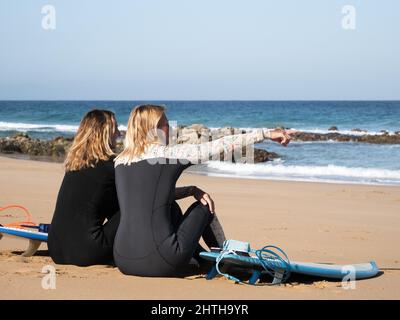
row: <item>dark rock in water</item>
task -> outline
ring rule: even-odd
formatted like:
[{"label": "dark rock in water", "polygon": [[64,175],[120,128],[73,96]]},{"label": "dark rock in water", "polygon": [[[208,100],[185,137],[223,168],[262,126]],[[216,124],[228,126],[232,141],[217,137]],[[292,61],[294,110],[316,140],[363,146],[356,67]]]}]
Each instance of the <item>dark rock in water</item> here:
[{"label": "dark rock in water", "polygon": [[22,153],[22,151],[19,145],[14,143],[13,141],[1,138],[0,141],[0,152],[3,153],[7,154],[14,153]]},{"label": "dark rock in water", "polygon": [[[20,153],[35,157],[42,156],[50,158],[56,161],[63,161],[73,141],[73,138],[57,137],[52,140],[44,140],[34,139],[23,133],[5,138],[0,138],[0,153]],[[210,129],[197,123],[196,125],[181,127],[178,137],[178,143],[191,143],[196,144],[220,137],[227,135],[235,134],[244,132],[243,130],[232,128],[221,128],[212,133]],[[235,162],[248,163],[246,162],[256,163],[268,161],[279,156],[275,153],[269,152],[265,150],[248,147],[244,147],[241,155],[220,155],[220,159]],[[123,143],[120,139],[116,146],[116,153],[120,153],[123,149]]]},{"label": "dark rock in water", "polygon": [[400,135],[381,134],[379,135],[366,134],[362,135],[342,134],[336,132],[334,133],[321,134],[317,133],[299,132],[293,135],[293,141],[326,141],[353,142],[361,142],[379,144],[400,144]]},{"label": "dark rock in water", "polygon": [[73,138],[58,137],[50,141],[46,140],[33,139],[24,133],[18,133],[18,134],[5,138],[0,138],[0,153],[20,153],[25,154],[31,156],[41,156],[53,158],[56,160],[62,161],[64,158],[68,149],[72,143]]},{"label": "dark rock in water", "polygon": [[203,131],[209,131],[210,129],[204,125],[202,124],[193,124],[187,127],[186,128],[194,130],[200,133]]},{"label": "dark rock in water", "polygon": [[52,143],[56,143],[65,144],[72,143],[74,139],[73,137],[67,137],[59,136],[57,137],[52,140],[54,142]]},{"label": "dark rock in water", "polygon": [[354,128],[350,131],[357,132],[361,132],[365,133],[368,131],[358,128]]},{"label": "dark rock in water", "polygon": [[254,163],[260,163],[273,160],[274,159],[279,158],[279,156],[278,154],[274,152],[270,152],[266,150],[262,149],[254,148]]},{"label": "dark rock in water", "polygon": [[20,132],[18,133],[14,134],[16,135],[11,136],[11,139],[20,140],[26,139],[30,139],[30,136],[29,138],[28,134]]},{"label": "dark rock in water", "polygon": [[[241,154],[232,153],[227,155],[221,152],[220,156],[219,161],[226,161],[234,163],[261,163],[271,161],[276,158],[279,158],[279,155],[277,153],[271,152],[261,149],[250,147],[243,147]],[[212,160],[217,160],[216,158]]]},{"label": "dark rock in water", "polygon": [[[57,161],[62,161],[65,157],[74,139],[60,136],[52,140],[44,140],[34,139],[23,133],[19,133],[10,137],[0,138],[0,153],[19,153],[31,156],[41,156],[48,157]],[[329,130],[330,132],[324,134],[308,132],[298,132],[292,136],[294,141],[320,141],[359,142],[382,144],[400,144],[400,131],[396,131],[395,134],[390,134],[386,131],[381,131],[382,134],[373,135],[371,134],[359,134],[366,131],[359,129],[353,129],[355,134],[340,134],[336,126],[332,126]],[[189,126],[180,126],[174,129],[176,136],[170,143],[187,143],[196,144],[217,139],[228,135],[246,133],[246,130],[230,127],[214,129],[210,129],[201,124],[194,124]],[[241,155],[221,155],[220,159],[236,162],[252,163],[253,161],[256,163],[269,161],[280,156],[275,153],[269,152],[258,148],[250,149],[244,147]],[[116,153],[120,153],[123,149],[123,143],[121,139],[117,142]]]},{"label": "dark rock in water", "polygon": [[246,133],[246,130],[236,128],[232,127],[223,127],[225,128],[220,128],[211,130],[210,132],[210,136],[209,140],[215,140],[229,135]]},{"label": "dark rock in water", "polygon": [[358,137],[357,141],[359,142],[363,142],[381,144],[400,144],[400,135],[394,135],[385,134],[381,135],[365,135]]},{"label": "dark rock in water", "polygon": [[72,144],[74,138],[72,137],[67,137],[69,138],[63,137],[58,137],[54,139],[50,142],[51,149],[52,151],[51,153],[59,157],[64,157],[68,151],[68,150]]}]

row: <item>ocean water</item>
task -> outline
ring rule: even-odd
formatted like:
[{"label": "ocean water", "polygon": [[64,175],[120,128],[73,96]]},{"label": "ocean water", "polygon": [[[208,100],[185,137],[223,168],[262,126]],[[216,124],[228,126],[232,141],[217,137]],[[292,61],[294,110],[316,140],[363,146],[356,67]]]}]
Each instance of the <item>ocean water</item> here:
[{"label": "ocean water", "polygon": [[[71,137],[76,130],[83,115],[93,107],[109,109],[115,112],[121,129],[126,128],[126,123],[133,106],[143,103],[158,103],[166,106],[168,118],[178,125],[200,123],[212,128],[229,126],[246,128],[282,126],[312,132],[325,132],[333,125],[337,126],[340,132],[346,133],[355,128],[367,130],[369,134],[377,134],[381,129],[391,132],[400,131],[400,101],[214,101],[0,101],[0,136],[8,136],[18,132],[25,132],[34,138],[49,139],[62,135]],[[377,184],[400,185],[400,144],[380,145],[365,143],[343,142],[293,142],[286,149],[275,143],[267,141],[257,146],[278,153],[281,157],[272,162],[261,164],[236,164],[213,162],[196,167],[192,170],[214,175],[269,179]]]}]

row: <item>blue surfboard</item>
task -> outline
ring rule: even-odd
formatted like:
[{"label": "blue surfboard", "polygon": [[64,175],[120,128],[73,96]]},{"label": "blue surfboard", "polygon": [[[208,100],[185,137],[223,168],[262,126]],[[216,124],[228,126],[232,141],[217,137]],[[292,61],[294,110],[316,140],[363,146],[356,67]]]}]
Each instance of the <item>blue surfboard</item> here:
[{"label": "blue surfboard", "polygon": [[4,234],[4,236],[9,236],[18,238],[23,239],[28,239],[29,243],[28,249],[21,255],[26,257],[34,255],[42,242],[47,242],[48,238],[48,233],[37,231],[33,231],[19,228],[7,227],[0,226],[0,240]]},{"label": "blue surfboard", "polygon": [[48,234],[43,232],[27,230],[26,229],[7,227],[1,227],[0,225],[0,234],[12,236],[16,237],[20,237],[28,239],[41,241],[43,242],[47,242],[48,236]]},{"label": "blue surfboard", "polygon": [[[365,263],[344,265],[316,263],[310,263],[291,261],[290,264],[290,272],[312,276],[333,279],[342,279],[347,275],[352,275],[356,279],[363,279],[372,277],[378,275],[379,269],[374,261]],[[226,265],[233,265],[254,270],[259,276],[264,269],[258,258],[250,256],[231,254],[226,254],[221,261]],[[215,262],[219,255],[219,252],[201,252],[200,255],[204,259]],[[284,262],[274,259],[269,260],[276,270],[283,269],[285,268]],[[216,275],[215,270],[211,270],[208,277],[210,279]],[[257,279],[252,278],[253,284]]]}]

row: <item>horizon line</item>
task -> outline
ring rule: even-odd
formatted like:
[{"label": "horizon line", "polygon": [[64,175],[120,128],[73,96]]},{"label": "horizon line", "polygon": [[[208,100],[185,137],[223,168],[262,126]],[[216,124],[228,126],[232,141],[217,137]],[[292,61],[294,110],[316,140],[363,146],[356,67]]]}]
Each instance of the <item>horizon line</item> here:
[{"label": "horizon line", "polygon": [[149,101],[172,102],[228,102],[226,101],[235,102],[400,102],[400,99],[269,99],[271,100],[265,99],[0,99],[0,102],[37,102],[41,101],[50,102],[103,102],[113,102],[118,101],[122,102],[139,101]]}]

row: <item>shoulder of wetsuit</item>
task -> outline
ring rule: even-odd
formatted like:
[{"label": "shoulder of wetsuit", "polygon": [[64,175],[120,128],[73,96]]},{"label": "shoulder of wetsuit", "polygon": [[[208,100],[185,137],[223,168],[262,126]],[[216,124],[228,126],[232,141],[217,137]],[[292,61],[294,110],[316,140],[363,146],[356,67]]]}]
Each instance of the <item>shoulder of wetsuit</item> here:
[{"label": "shoulder of wetsuit", "polygon": [[103,171],[107,176],[112,177],[113,180],[115,176],[114,158],[116,157],[114,157],[107,160],[101,161],[103,162],[99,165],[102,167],[101,171]]},{"label": "shoulder of wetsuit", "polygon": [[95,167],[95,168],[100,167],[105,167],[113,171],[114,171],[114,161],[115,157],[112,157],[107,160],[102,160],[98,161]]},{"label": "shoulder of wetsuit", "polygon": [[186,168],[193,165],[189,160],[185,159],[167,158],[166,160],[166,164],[175,165],[173,164],[177,165],[182,166]]}]

